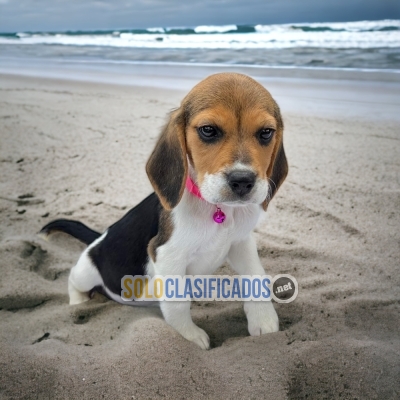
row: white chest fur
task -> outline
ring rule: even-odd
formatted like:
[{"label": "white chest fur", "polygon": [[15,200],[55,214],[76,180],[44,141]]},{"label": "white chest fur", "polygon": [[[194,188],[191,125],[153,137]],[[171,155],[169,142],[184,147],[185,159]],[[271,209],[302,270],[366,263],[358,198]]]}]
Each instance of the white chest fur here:
[{"label": "white chest fur", "polygon": [[260,205],[254,204],[239,207],[225,206],[221,207],[226,216],[225,222],[218,224],[213,220],[213,215],[216,210],[216,206],[194,196],[186,191],[177,207],[172,211],[173,225],[173,233],[169,240],[157,249],[157,261],[147,266],[149,275],[160,274],[211,274],[225,261],[232,244],[245,240],[254,228],[262,210]]},{"label": "white chest fur", "polygon": [[[251,204],[241,207],[221,206],[226,216],[225,221],[221,224],[214,223],[213,217],[216,207],[192,195],[185,191],[180,203],[172,212],[173,222],[173,233],[167,242],[156,250],[156,262],[149,261],[147,269],[149,275],[211,275],[229,256],[229,262],[237,274],[244,275],[260,275],[265,273],[257,254],[257,249],[255,241],[251,236],[251,232],[254,228],[262,211],[261,206],[256,204]],[[207,333],[193,323],[190,313],[190,301],[164,301],[159,304],[166,321],[187,339],[194,342],[202,348],[207,350],[210,342]],[[245,303],[244,309],[248,320],[248,328],[251,335],[258,335],[269,332],[274,332],[279,329],[278,318],[271,302],[250,302]]]}]

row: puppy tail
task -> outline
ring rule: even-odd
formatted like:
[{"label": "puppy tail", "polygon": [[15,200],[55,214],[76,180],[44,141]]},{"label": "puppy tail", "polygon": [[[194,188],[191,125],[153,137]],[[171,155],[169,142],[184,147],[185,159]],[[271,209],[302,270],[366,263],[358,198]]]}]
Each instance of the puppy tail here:
[{"label": "puppy tail", "polygon": [[46,240],[48,236],[54,232],[63,232],[68,234],[74,237],[87,245],[91,244],[94,241],[101,236],[101,234],[91,229],[85,225],[78,221],[63,219],[60,219],[53,221],[43,227],[38,234],[41,237]]}]

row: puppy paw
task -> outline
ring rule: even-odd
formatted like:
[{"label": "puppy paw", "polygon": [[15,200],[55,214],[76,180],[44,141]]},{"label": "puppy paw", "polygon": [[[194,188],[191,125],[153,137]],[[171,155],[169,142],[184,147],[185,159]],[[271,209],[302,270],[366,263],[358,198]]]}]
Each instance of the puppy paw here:
[{"label": "puppy paw", "polygon": [[279,331],[279,321],[278,316],[271,302],[255,302],[251,301],[249,302],[245,302],[244,309],[247,317],[248,323],[248,330],[251,336],[259,336],[263,334],[275,332]]},{"label": "puppy paw", "polygon": [[179,331],[179,332],[183,337],[192,342],[198,345],[201,349],[206,350],[210,348],[210,341],[209,337],[205,331],[194,324],[193,324],[189,326],[191,327],[186,328],[183,330]]},{"label": "puppy paw", "polygon": [[90,297],[88,293],[80,292],[76,290],[71,290],[71,288],[69,288],[69,304],[71,305],[75,305],[80,304],[86,302],[90,300]]}]

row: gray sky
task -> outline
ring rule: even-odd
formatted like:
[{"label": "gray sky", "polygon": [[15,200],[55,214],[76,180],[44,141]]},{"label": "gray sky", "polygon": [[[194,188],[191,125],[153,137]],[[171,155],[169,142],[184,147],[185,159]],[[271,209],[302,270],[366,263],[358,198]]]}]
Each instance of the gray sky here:
[{"label": "gray sky", "polygon": [[331,22],[386,19],[400,19],[400,0],[201,0],[37,0],[0,0],[0,32],[31,31],[95,30],[133,28],[234,24],[259,24],[305,22]]}]

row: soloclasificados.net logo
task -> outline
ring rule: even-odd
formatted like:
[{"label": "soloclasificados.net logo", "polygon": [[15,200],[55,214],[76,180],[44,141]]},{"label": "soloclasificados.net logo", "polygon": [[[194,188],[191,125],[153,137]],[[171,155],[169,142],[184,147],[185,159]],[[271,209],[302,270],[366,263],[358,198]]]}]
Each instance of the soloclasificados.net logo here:
[{"label": "soloclasificados.net logo", "polygon": [[298,284],[295,278],[290,275],[283,274],[273,277],[266,275],[236,275],[232,276],[224,275],[220,276],[210,275],[171,275],[161,276],[157,275],[153,277],[138,275],[134,276],[130,275],[124,276],[121,281],[121,298],[126,301],[188,301],[192,300],[203,301],[269,301],[274,300],[280,303],[290,303],[298,296]]}]

